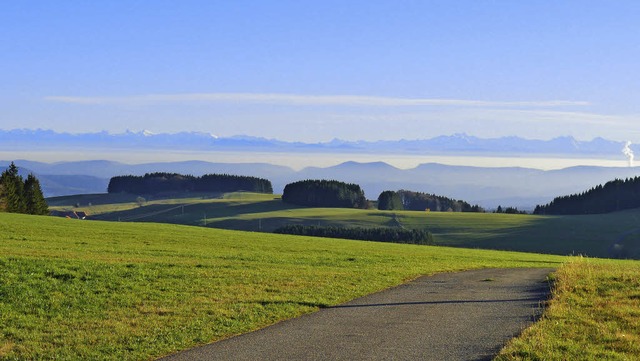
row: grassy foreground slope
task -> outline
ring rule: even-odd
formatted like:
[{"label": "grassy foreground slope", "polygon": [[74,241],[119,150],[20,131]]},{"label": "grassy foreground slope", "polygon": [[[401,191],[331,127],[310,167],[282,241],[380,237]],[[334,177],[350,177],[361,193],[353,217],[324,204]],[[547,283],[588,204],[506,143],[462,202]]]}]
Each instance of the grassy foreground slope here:
[{"label": "grassy foreground slope", "polygon": [[[104,195],[61,197],[49,202],[57,209],[73,209],[74,203],[80,203],[79,210],[84,210],[97,219],[131,221],[144,221],[195,225],[240,230],[272,232],[275,228],[289,224],[374,227],[386,226],[395,227],[400,224],[408,228],[427,229],[432,232],[438,245],[560,254],[583,254],[598,257],[640,258],[640,209],[607,214],[574,216],[546,216],[495,214],[399,211],[387,211],[329,208],[303,208],[285,204],[277,196],[247,193],[230,193],[214,198],[192,197],[150,201],[141,207],[136,204],[134,196],[129,196],[128,204],[122,195]],[[89,197],[94,200],[91,206],[86,205],[91,201]]]},{"label": "grassy foreground slope", "polygon": [[619,261],[576,258],[555,272],[556,280],[552,299],[541,320],[523,332],[521,336],[511,341],[497,359],[501,361],[510,360],[640,360],[640,261]]},{"label": "grassy foreground slope", "polygon": [[258,328],[395,285],[423,274],[486,267],[558,267],[566,258],[545,255],[311,238],[220,230],[167,224],[98,222],[0,213],[0,359],[149,359]]}]

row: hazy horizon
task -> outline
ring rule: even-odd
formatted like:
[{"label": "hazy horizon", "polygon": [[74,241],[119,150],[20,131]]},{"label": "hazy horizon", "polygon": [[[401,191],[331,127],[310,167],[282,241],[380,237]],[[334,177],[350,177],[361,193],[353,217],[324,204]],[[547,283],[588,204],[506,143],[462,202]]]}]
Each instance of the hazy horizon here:
[{"label": "hazy horizon", "polygon": [[[400,169],[409,169],[425,163],[436,163],[455,166],[496,167],[518,167],[549,170],[578,166],[627,167],[633,164],[633,144],[627,142],[623,149],[611,149],[616,143],[603,139],[581,143],[572,137],[560,137],[547,141],[541,141],[512,137],[486,139],[460,134],[417,140],[428,142],[417,147],[412,140],[400,139],[387,144],[382,141],[368,141],[346,142],[349,146],[345,149],[341,140],[322,143],[285,142],[276,139],[256,138],[244,135],[226,138],[221,138],[208,134],[184,132],[180,134],[154,134],[146,131],[112,134],[105,130],[97,133],[62,134],[49,130],[35,130],[24,129],[4,132],[3,137],[11,146],[0,145],[0,160],[24,160],[51,163],[94,160],[107,160],[130,164],[183,161],[204,161],[218,163],[263,163],[285,166],[298,170],[308,167],[328,167],[351,161],[364,163],[375,162],[384,162]],[[36,136],[25,141],[25,135]]]},{"label": "hazy horizon", "polygon": [[546,156],[486,156],[434,154],[426,155],[404,154],[378,154],[322,152],[304,152],[290,153],[284,152],[196,151],[176,150],[166,151],[150,150],[146,151],[116,150],[97,150],[39,151],[0,151],[0,160],[9,161],[24,160],[50,163],[97,160],[106,160],[129,164],[187,161],[205,161],[215,163],[263,163],[286,166],[295,170],[300,170],[306,167],[329,167],[351,161],[360,163],[383,162],[400,169],[409,169],[425,163],[436,163],[457,166],[469,166],[493,168],[508,167],[519,167],[546,170],[554,170],[577,166],[629,167],[628,161],[622,158],[604,157],[598,158],[590,157]]}]

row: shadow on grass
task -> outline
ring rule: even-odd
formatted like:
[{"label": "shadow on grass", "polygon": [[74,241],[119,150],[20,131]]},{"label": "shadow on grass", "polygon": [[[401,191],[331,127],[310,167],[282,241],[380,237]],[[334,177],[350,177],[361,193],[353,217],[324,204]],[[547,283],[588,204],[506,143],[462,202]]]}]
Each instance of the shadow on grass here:
[{"label": "shadow on grass", "polygon": [[77,205],[84,207],[90,204],[95,205],[118,204],[135,202],[137,197],[136,195],[120,193],[117,194],[102,193],[98,194],[87,194],[53,197],[47,198],[47,201],[50,206],[63,207],[73,207]]},{"label": "shadow on grass", "polygon": [[[617,213],[619,214],[569,216],[523,216],[532,217],[530,222],[516,227],[508,228],[467,236],[463,234],[456,235],[446,234],[440,236],[434,232],[437,245],[458,246],[468,248],[476,248],[528,252],[564,255],[583,255],[592,257],[615,258],[616,254],[612,250],[611,246],[626,230],[637,228],[634,214]],[[628,258],[638,258],[638,252],[627,252]],[[628,239],[628,247],[630,251],[633,242]]]},{"label": "shadow on grass", "polygon": [[[233,199],[222,201],[218,199],[210,202],[199,202],[180,204],[154,204],[100,215],[90,218],[100,220],[154,222],[194,225],[236,230],[266,232],[271,232],[280,227],[288,225],[354,227],[403,226],[407,228],[425,228],[433,234],[436,245],[445,246],[566,255],[583,255],[593,257],[640,259],[640,241],[636,240],[634,231],[638,229],[640,214],[639,210],[597,215],[567,216],[497,215],[495,223],[491,214],[482,215],[466,218],[456,214],[457,218],[445,217],[441,214],[436,217],[425,216],[419,212],[419,217],[406,213],[368,211],[354,219],[343,215],[313,216],[308,212],[303,216],[294,211],[303,207],[287,204],[278,199],[263,200]],[[268,213],[292,210],[290,217],[286,211],[274,217]]]},{"label": "shadow on grass", "polygon": [[[206,217],[208,226],[215,224],[223,224],[225,221],[216,221],[216,219],[221,218],[237,217],[245,214],[260,213],[299,208],[287,205],[278,200],[254,201],[246,201],[235,199],[225,201],[197,202],[186,203],[164,204],[149,204],[131,209],[111,212],[94,216],[92,219],[114,221],[129,221],[152,222],[168,223],[192,225],[204,225]],[[242,228],[218,226],[220,228],[225,228],[243,230],[256,230],[254,226],[248,224],[246,228]]]},{"label": "shadow on grass", "polygon": [[253,303],[257,303],[264,306],[273,305],[295,305],[308,307],[321,308],[331,308],[330,306],[324,303],[309,302],[299,301],[282,301],[266,300],[262,300],[260,301],[256,301]]}]

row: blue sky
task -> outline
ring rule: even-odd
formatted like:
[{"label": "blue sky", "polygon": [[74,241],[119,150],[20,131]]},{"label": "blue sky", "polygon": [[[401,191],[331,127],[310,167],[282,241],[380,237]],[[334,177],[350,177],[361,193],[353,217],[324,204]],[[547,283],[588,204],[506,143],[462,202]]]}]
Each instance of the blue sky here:
[{"label": "blue sky", "polygon": [[0,129],[39,128],[76,133],[106,130],[113,133],[146,130],[157,132],[201,131],[223,136],[240,134],[299,141],[402,139],[416,139],[463,132],[480,137],[517,136],[542,139],[568,135],[587,140],[598,136],[640,143],[640,22],[640,2],[629,1],[239,1],[62,1],[13,1],[0,4]]}]

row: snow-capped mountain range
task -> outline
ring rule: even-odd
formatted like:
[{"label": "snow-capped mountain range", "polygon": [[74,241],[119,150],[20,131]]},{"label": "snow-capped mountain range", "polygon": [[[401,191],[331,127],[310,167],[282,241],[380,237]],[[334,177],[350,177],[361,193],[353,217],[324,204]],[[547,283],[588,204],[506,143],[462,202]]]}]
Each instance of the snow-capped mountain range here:
[{"label": "snow-capped mountain range", "polygon": [[[328,142],[312,143],[292,142],[248,136],[219,137],[213,134],[198,132],[162,133],[156,134],[149,131],[131,132],[113,134],[106,132],[72,134],[43,130],[14,129],[16,130],[0,130],[0,150],[43,149],[80,147],[84,149],[97,148],[142,149],[164,149],[210,151],[220,150],[247,151],[264,151],[347,152],[428,154],[433,153],[461,153],[510,155],[515,154],[560,154],[581,156],[598,155],[620,156],[626,142],[597,138],[587,141],[581,141],[568,136],[545,140],[527,139],[515,136],[485,139],[463,134],[459,134],[412,140],[349,141],[337,139]],[[633,143],[629,148],[635,151]]]}]

